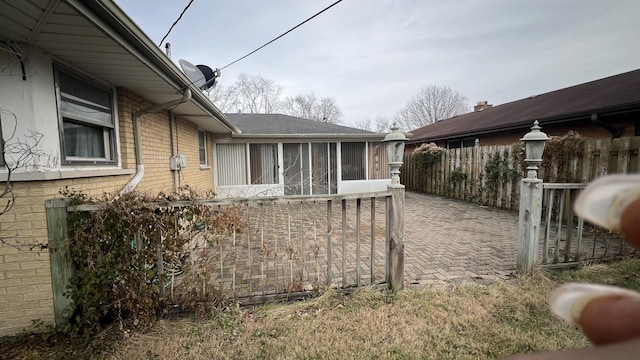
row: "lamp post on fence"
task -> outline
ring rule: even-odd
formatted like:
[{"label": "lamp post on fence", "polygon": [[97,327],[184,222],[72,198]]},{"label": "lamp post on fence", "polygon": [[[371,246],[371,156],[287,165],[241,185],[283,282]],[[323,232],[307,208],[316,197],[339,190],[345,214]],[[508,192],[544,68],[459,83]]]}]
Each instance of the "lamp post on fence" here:
[{"label": "lamp post on fence", "polygon": [[404,186],[400,182],[400,169],[403,164],[403,160],[405,144],[408,140],[405,136],[394,123],[389,134],[381,141],[386,143],[387,147],[388,162],[390,170],[391,180],[391,184],[387,187],[392,193],[390,208],[387,213],[389,223],[387,231],[386,257],[386,272],[385,277],[387,282],[393,290],[399,290],[403,288],[404,281]]},{"label": "lamp post on fence", "polygon": [[545,133],[540,131],[541,127],[536,119],[530,132],[524,135],[524,137],[520,140],[525,142],[525,161],[528,165],[527,170],[528,170],[527,177],[529,179],[537,179],[537,174],[538,166],[542,162],[542,158],[546,141],[550,139]]},{"label": "lamp post on fence", "polygon": [[545,144],[549,138],[545,133],[540,131],[541,127],[536,119],[530,131],[520,140],[525,142],[525,161],[528,165],[527,170],[527,177],[522,179],[520,187],[519,228],[519,236],[517,248],[517,268],[520,273],[525,273],[531,270],[536,265],[538,257],[538,247],[541,215],[543,188],[543,179],[538,179],[537,174],[538,167],[542,161]]},{"label": "lamp post on fence", "polygon": [[395,123],[392,126],[391,130],[382,141],[383,142],[387,143],[387,154],[391,177],[391,184],[400,184],[400,168],[403,164],[403,159],[405,144],[408,140],[403,133],[401,133]]}]

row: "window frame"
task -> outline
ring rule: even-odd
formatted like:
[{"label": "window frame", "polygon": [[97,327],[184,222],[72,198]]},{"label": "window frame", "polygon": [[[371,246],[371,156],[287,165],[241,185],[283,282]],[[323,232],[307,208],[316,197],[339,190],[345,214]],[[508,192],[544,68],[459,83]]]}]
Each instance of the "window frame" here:
[{"label": "window frame", "polygon": [[[249,184],[254,185],[272,185],[279,184],[278,143],[248,143],[248,148],[249,160],[247,164],[249,174],[250,174]],[[259,176],[253,172],[257,170],[256,166],[257,165],[251,162],[259,156],[261,159],[270,160],[271,164],[267,163],[266,165],[270,167],[270,172],[272,176],[268,177],[261,171],[264,170],[264,166],[260,167],[261,172]],[[264,153],[262,152],[268,145],[272,154]]]},{"label": "window frame", "polygon": [[[207,134],[206,130],[198,129],[198,139],[199,159],[199,163],[200,167],[205,168],[209,166],[208,162],[207,151]],[[200,141],[201,139],[201,133],[202,135],[202,145]],[[203,156],[204,154],[204,158],[203,160]]]},{"label": "window frame", "polygon": [[[118,164],[118,159],[117,138],[118,134],[117,127],[117,96],[115,88],[107,86],[78,72],[58,63],[54,63],[54,81],[56,101],[58,116],[58,127],[62,165],[114,165]],[[66,123],[73,124],[101,129],[105,156],[103,157],[80,157],[67,155],[64,124]],[[110,108],[70,94],[63,94],[60,83],[61,73],[109,95]],[[65,103],[75,103],[80,106],[84,105],[110,112],[110,123],[105,122],[65,111],[63,107]]]},{"label": "window frame", "polygon": [[[341,152],[340,160],[341,164],[341,181],[349,181],[368,180],[367,165],[367,149],[368,143],[364,141],[360,142],[355,141],[351,142],[340,142]],[[356,147],[362,147],[362,154],[352,154],[352,156],[347,156],[347,150],[354,151]],[[361,164],[351,164],[350,160],[359,161]],[[348,148],[352,146],[352,150]]]},{"label": "window frame", "polygon": [[[249,185],[248,177],[247,152],[247,145],[244,143],[235,143],[217,142],[214,144],[215,150],[215,168],[216,186],[244,186]],[[238,162],[234,168],[238,172],[229,177],[230,172],[224,167],[230,165],[223,162],[221,157],[223,152],[227,155],[233,155]],[[231,180],[237,180],[240,179],[240,183]],[[235,155],[234,152],[238,152]]]}]

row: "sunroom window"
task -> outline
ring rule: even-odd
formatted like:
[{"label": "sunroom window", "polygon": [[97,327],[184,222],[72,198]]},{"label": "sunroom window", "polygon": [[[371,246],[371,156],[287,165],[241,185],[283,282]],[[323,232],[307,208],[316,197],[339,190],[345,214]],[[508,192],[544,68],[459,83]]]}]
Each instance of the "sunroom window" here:
[{"label": "sunroom window", "polygon": [[112,91],[99,86],[89,80],[60,67],[56,67],[56,85],[58,92],[58,99],[63,159],[63,163],[88,163],[92,164],[103,163],[115,163],[115,133]]},{"label": "sunroom window", "polygon": [[277,144],[250,144],[250,164],[251,184],[274,184],[278,183],[278,159]]},{"label": "sunroom window", "polygon": [[218,185],[222,186],[235,185],[243,185],[247,184],[246,161],[246,144],[216,144],[216,171],[218,178]]},{"label": "sunroom window", "polygon": [[342,169],[342,180],[362,180],[366,179],[365,150],[365,142],[353,143],[343,142],[341,145]]}]

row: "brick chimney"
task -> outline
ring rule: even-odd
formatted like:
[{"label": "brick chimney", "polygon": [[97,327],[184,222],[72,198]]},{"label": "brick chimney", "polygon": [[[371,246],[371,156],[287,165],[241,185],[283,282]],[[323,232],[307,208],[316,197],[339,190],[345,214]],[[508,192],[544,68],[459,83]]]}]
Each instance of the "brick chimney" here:
[{"label": "brick chimney", "polygon": [[487,101],[479,101],[474,107],[474,112],[478,112],[492,107],[494,105],[488,103]]}]

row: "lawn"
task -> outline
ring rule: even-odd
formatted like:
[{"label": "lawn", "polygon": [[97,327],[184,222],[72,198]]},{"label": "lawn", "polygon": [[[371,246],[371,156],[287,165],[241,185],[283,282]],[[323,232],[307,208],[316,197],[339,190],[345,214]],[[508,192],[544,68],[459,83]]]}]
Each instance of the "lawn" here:
[{"label": "lawn", "polygon": [[90,346],[81,348],[69,346],[64,338],[54,337],[41,341],[39,336],[25,336],[21,340],[0,344],[6,349],[0,355],[26,359],[75,358],[122,359],[370,359],[411,359],[415,358],[460,359],[498,358],[516,353],[585,347],[589,343],[576,328],[556,319],[549,311],[547,300],[552,289],[566,281],[584,281],[613,284],[640,290],[640,260],[627,260],[611,264],[587,266],[579,270],[550,274],[540,270],[519,279],[517,284],[497,283],[487,286],[472,284],[443,284],[423,289],[408,289],[395,294],[384,291],[364,289],[348,295],[335,291],[329,291],[316,298],[289,304],[269,304],[244,310],[233,306],[222,311],[216,311],[205,319],[179,318],[161,320],[147,332],[123,332],[112,326],[110,334],[97,336]]}]

